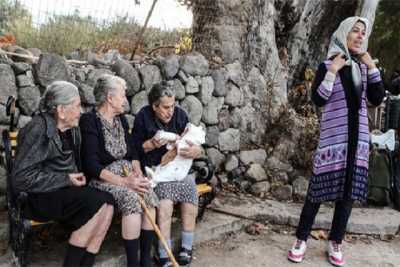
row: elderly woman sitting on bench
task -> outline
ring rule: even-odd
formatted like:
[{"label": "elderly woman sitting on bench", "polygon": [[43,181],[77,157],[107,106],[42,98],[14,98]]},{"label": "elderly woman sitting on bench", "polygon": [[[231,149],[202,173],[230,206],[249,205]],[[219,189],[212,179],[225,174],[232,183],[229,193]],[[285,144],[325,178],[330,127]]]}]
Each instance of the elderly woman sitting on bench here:
[{"label": "elderly woman sitting on bench", "polygon": [[70,237],[67,251],[63,266],[93,266],[95,257],[98,252],[112,220],[114,200],[111,194],[86,186],[86,178],[80,171],[80,134],[78,126],[81,109],[81,104],[78,90],[72,83],[58,81],[48,85],[41,102],[41,108],[43,112],[36,116],[18,134],[18,144],[12,176],[13,188],[17,193],[23,191],[28,193],[26,205],[23,210],[23,217],[42,222],[55,220],[70,227],[73,231]]},{"label": "elderly woman sitting on bench", "polygon": [[[117,211],[122,214],[122,233],[127,259],[127,267],[151,267],[151,246],[155,236],[153,227],[149,218],[154,221],[155,213],[155,208],[158,204],[158,198],[150,187],[150,183],[147,178],[142,176],[138,159],[132,143],[127,121],[124,115],[125,108],[128,104],[126,96],[126,83],[121,77],[105,74],[97,80],[94,91],[97,108],[83,115],[80,121],[80,126],[82,133],[82,145],[83,169],[86,175],[91,178],[90,186],[112,194],[116,202]],[[140,202],[140,193],[143,197],[144,203],[148,209],[150,217],[146,217]],[[140,248],[140,263],[138,257],[139,246]],[[125,168],[127,173],[123,173]]]},{"label": "elderly woman sitting on bench", "polygon": [[[163,156],[167,153],[167,139],[158,137],[157,132],[161,130],[179,135],[182,135],[189,121],[188,116],[185,111],[175,105],[175,95],[165,82],[153,86],[148,95],[149,105],[142,108],[136,116],[133,131],[133,141],[139,154],[142,167],[149,166],[156,166],[160,164]],[[188,265],[192,260],[192,249],[198,206],[198,197],[194,175],[189,174],[186,178],[180,181],[162,182],[155,187],[155,191],[160,200],[157,216],[161,232],[171,247],[170,230],[171,232],[171,221],[174,203],[180,203],[183,227],[182,236],[182,242],[178,258],[179,265]],[[202,152],[201,146],[189,142],[187,147],[180,150],[178,153],[181,157],[191,159],[197,158]],[[161,266],[166,267],[173,266],[167,257],[167,251],[159,244],[159,253]]]}]

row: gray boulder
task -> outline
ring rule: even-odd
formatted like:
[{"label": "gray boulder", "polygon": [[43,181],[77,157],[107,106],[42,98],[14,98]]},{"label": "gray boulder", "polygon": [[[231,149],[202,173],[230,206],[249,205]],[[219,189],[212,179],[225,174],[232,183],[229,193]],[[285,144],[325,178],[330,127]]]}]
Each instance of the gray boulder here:
[{"label": "gray boulder", "polygon": [[253,182],[259,182],[267,180],[267,176],[265,171],[261,165],[254,163],[256,164],[251,164],[250,168],[247,170],[245,175],[247,178],[249,180]]},{"label": "gray boulder", "polygon": [[122,57],[118,50],[116,49],[110,49],[104,54],[103,59],[109,66],[117,61],[122,59]]},{"label": "gray boulder", "polygon": [[99,77],[105,74],[111,74],[112,76],[113,72],[111,70],[107,69],[93,69],[91,70],[90,70],[87,76],[86,84],[92,87],[94,87]]},{"label": "gray boulder", "polygon": [[284,171],[272,171],[271,177],[271,181],[277,183],[283,184],[287,184],[289,182],[289,178],[288,174]]},{"label": "gray boulder", "polygon": [[239,128],[241,123],[241,117],[240,108],[234,108],[230,113],[230,122],[231,127],[235,128]]},{"label": "gray boulder", "polygon": [[294,180],[292,184],[293,188],[293,192],[295,197],[300,200],[304,200],[306,198],[309,182],[306,178],[302,177],[299,177],[295,180]]},{"label": "gray boulder", "polygon": [[225,130],[231,127],[231,120],[230,113],[228,108],[223,108],[218,114],[218,119],[219,123],[218,126],[221,131]]},{"label": "gray boulder", "polygon": [[202,115],[202,121],[208,125],[211,125],[218,124],[218,99],[214,97],[211,97],[213,98],[209,101],[208,105],[204,106],[203,112]]},{"label": "gray boulder", "polygon": [[233,154],[229,154],[225,162],[225,170],[229,172],[230,172],[235,169],[239,167],[239,161],[237,157]]},{"label": "gray boulder", "polygon": [[32,65],[27,63],[21,62],[16,62],[11,65],[15,73],[15,75],[25,74],[28,70],[32,70]]},{"label": "gray boulder", "polygon": [[194,94],[199,92],[199,85],[197,81],[194,77],[190,76],[188,79],[188,80],[185,87],[186,89],[186,93],[190,94]]},{"label": "gray boulder", "polygon": [[218,139],[219,147],[221,151],[238,151],[240,148],[240,134],[239,130],[230,128],[222,132],[221,132]]},{"label": "gray boulder", "polygon": [[10,65],[4,64],[0,64],[0,84],[1,88],[0,93],[0,102],[5,103],[9,95],[17,96],[17,87],[14,72]]},{"label": "gray boulder", "polygon": [[179,79],[173,79],[175,80],[171,80],[167,81],[168,86],[175,92],[175,97],[177,100],[181,100],[185,98],[186,94],[185,87],[184,87]]},{"label": "gray boulder", "polygon": [[180,57],[177,55],[169,55],[168,57],[160,59],[158,62],[160,68],[162,73],[168,80],[174,78],[177,74],[179,70],[179,61]]},{"label": "gray boulder", "polygon": [[214,89],[214,82],[212,78],[213,77],[208,76],[206,77],[201,78],[200,89],[198,96],[198,97],[203,104],[206,105],[211,101],[212,96]]},{"label": "gray boulder", "polygon": [[234,63],[228,64],[225,67],[227,71],[227,75],[228,79],[236,85],[236,86],[241,87],[244,85],[245,81],[245,80],[243,72],[242,67],[239,61],[235,61]]},{"label": "gray boulder", "polygon": [[112,67],[112,69],[116,74],[118,76],[122,78],[126,81],[127,86],[127,90],[126,92],[127,96],[131,96],[137,93],[140,89],[141,82],[140,79],[139,75],[136,69],[128,62],[124,60],[120,59],[116,61]]},{"label": "gray boulder", "polygon": [[33,77],[31,71],[29,71],[25,73],[27,74],[21,74],[16,77],[17,83],[19,88],[20,87],[30,87],[35,85],[34,82]]},{"label": "gray boulder", "polygon": [[76,68],[72,68],[72,72],[74,76],[74,79],[80,83],[82,83],[86,82],[86,79],[87,69]]},{"label": "gray boulder", "polygon": [[291,199],[292,197],[292,193],[293,191],[292,186],[288,185],[278,185],[280,186],[276,186],[272,191],[272,195],[279,201],[286,201]]},{"label": "gray boulder", "polygon": [[258,182],[252,185],[251,188],[251,193],[257,196],[259,196],[264,195],[270,191],[271,186],[269,182],[267,181],[261,181],[263,182]]},{"label": "gray boulder", "polygon": [[234,107],[243,105],[244,98],[242,90],[238,87],[232,83],[228,83],[227,88],[227,92],[225,98],[225,104]]},{"label": "gray boulder", "polygon": [[148,105],[148,100],[147,93],[146,91],[142,91],[138,93],[132,98],[131,105],[131,110],[132,114],[136,115],[140,110],[142,108],[147,105]]},{"label": "gray boulder", "polygon": [[40,85],[44,87],[48,86],[51,82],[56,81],[70,81],[69,76],[67,64],[64,58],[56,54],[51,54],[45,53],[40,55],[38,63],[34,67],[35,72],[37,81]]},{"label": "gray boulder", "polygon": [[259,69],[255,67],[253,67],[249,74],[248,79],[247,77],[248,83],[248,87],[251,93],[257,97],[261,97],[262,93],[266,91],[267,83],[261,73]]},{"label": "gray boulder", "polygon": [[289,173],[293,171],[293,167],[289,164],[281,161],[277,158],[273,156],[269,158],[268,159],[266,163],[266,167],[271,170],[278,171],[283,171]]},{"label": "gray boulder", "polygon": [[181,57],[180,62],[181,69],[187,74],[191,75],[192,76],[201,75],[199,76],[204,76],[208,73],[209,67],[208,61],[206,59],[203,55],[197,52],[192,52]]},{"label": "gray boulder", "polygon": [[150,92],[150,90],[154,84],[160,83],[162,80],[162,78],[160,70],[156,65],[144,65],[140,67],[139,71],[142,77],[144,87],[148,93],[149,90]]},{"label": "gray boulder", "polygon": [[265,150],[263,149],[258,149],[254,150],[240,151],[240,160],[246,165],[248,165],[252,163],[257,163],[263,165],[266,159],[267,155]]},{"label": "gray boulder", "polygon": [[178,73],[178,79],[184,84],[186,84],[188,81],[188,76],[181,70],[179,70]]},{"label": "gray boulder", "polygon": [[218,144],[218,140],[220,132],[217,126],[209,126],[211,127],[207,127],[206,136],[206,146],[217,146]]},{"label": "gray boulder", "polygon": [[208,157],[216,168],[219,169],[220,169],[221,165],[223,164],[225,160],[225,156],[221,152],[214,148],[210,148],[206,150]]},{"label": "gray boulder", "polygon": [[228,78],[228,75],[226,69],[222,68],[217,69],[213,70],[211,74],[214,82],[215,87],[213,92],[214,96],[220,97],[221,96],[225,96],[227,91],[226,86]]},{"label": "gray boulder", "polygon": [[[6,109],[5,105],[4,105],[0,103],[0,124],[7,125],[9,125],[10,121],[10,116],[7,116],[6,113]],[[14,119],[14,124],[16,124],[17,123],[20,112],[18,108],[17,108],[15,112]]]},{"label": "gray boulder", "polygon": [[181,103],[181,108],[187,112],[189,119],[190,122],[196,125],[199,125],[202,115],[203,111],[203,107],[201,103],[195,96],[191,95],[188,95]]},{"label": "gray boulder", "polygon": [[23,87],[18,89],[18,103],[22,113],[25,115],[31,116],[39,107],[40,99],[40,92],[39,88],[35,86],[30,86],[32,87]]},{"label": "gray boulder", "polygon": [[82,103],[88,105],[95,105],[94,88],[86,84],[82,83],[80,83],[78,87]]}]

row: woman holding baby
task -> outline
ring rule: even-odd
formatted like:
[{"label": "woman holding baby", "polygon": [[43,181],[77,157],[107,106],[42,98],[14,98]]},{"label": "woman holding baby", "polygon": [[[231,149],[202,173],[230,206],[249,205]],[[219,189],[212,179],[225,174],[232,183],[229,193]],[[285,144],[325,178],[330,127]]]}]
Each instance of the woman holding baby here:
[{"label": "woman holding baby", "polygon": [[[115,200],[117,209],[122,215],[122,235],[127,257],[127,266],[132,267],[140,266],[144,267],[151,266],[151,247],[155,234],[151,224],[143,214],[139,201],[138,193],[142,195],[151,214],[155,218],[155,208],[158,204],[158,198],[152,190],[149,181],[143,176],[135,149],[128,130],[128,123],[123,115],[125,108],[128,103],[125,93],[126,89],[126,84],[124,80],[112,75],[103,75],[97,80],[94,90],[96,109],[83,115],[80,120],[80,125],[82,137],[82,146],[81,153],[83,159],[82,166],[85,174],[90,180],[89,185],[100,190],[111,193]],[[124,168],[129,170],[129,176],[124,176]],[[138,253],[140,246],[140,265]]]},{"label": "woman holding baby", "polygon": [[[133,141],[141,163],[142,169],[146,167],[156,166],[160,164],[164,155],[168,152],[167,147],[168,140],[159,137],[156,133],[161,130],[181,135],[184,131],[186,126],[189,121],[186,112],[175,105],[175,95],[165,82],[153,86],[149,93],[148,98],[149,105],[142,108],[137,115],[135,119],[133,135]],[[189,174],[184,180],[179,181],[159,183],[155,189],[156,194],[160,200],[157,217],[161,232],[171,248],[171,240],[170,235],[173,207],[175,203],[180,203],[183,228],[181,248],[178,257],[178,263],[181,265],[188,265],[192,259],[192,249],[197,212],[198,198],[194,175]],[[188,158],[195,158],[201,155],[201,147],[189,142],[188,147],[180,150],[179,155]],[[161,266],[166,267],[173,266],[168,258],[166,250],[159,244],[159,253]]]}]

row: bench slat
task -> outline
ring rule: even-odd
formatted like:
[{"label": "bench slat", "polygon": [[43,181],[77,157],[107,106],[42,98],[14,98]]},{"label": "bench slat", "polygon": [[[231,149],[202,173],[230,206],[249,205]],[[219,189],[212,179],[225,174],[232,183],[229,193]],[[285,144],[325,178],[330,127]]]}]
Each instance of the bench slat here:
[{"label": "bench slat", "polygon": [[203,194],[212,192],[212,187],[210,185],[206,184],[199,184],[195,187],[197,188],[198,195],[203,195]]}]

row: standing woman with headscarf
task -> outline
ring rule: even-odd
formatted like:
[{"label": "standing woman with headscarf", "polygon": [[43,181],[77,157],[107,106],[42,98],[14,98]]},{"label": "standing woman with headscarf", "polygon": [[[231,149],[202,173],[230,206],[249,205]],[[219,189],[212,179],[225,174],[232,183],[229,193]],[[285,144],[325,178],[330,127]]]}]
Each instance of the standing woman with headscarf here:
[{"label": "standing woman with headscarf", "polygon": [[312,174],[305,203],[303,207],[296,235],[297,239],[288,253],[288,259],[294,262],[302,262],[306,251],[306,242],[319,209],[321,202],[330,201],[335,202],[335,209],[327,249],[329,263],[338,266],[343,266],[345,262],[341,248],[348,220],[351,215],[353,201],[366,201],[367,191],[369,144],[369,134],[366,101],[376,106],[381,103],[384,97],[383,83],[379,71],[367,51],[367,43],[369,31],[367,19],[359,17],[351,17],[344,20],[332,36],[327,58],[318,68],[312,89],[312,100],[317,106],[322,107],[322,117],[320,123],[320,137],[318,146],[314,157]]}]

